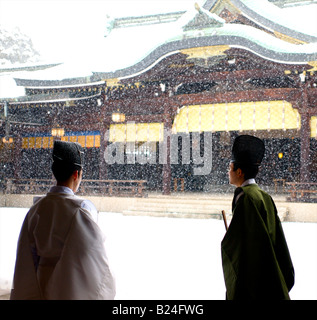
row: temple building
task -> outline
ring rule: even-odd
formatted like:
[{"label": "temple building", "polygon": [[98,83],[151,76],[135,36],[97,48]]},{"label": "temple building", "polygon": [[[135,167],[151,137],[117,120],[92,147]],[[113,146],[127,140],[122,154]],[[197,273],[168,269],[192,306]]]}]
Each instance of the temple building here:
[{"label": "temple building", "polygon": [[[174,185],[174,179],[182,179],[185,190],[212,190],[214,186],[228,184],[227,173],[233,139],[240,134],[252,134],[264,139],[267,149],[258,182],[271,186],[274,179],[303,182],[317,182],[317,30],[308,29],[282,15],[282,9],[267,1],[227,0],[208,0],[201,6],[196,4],[191,10],[145,16],[119,18],[109,22],[107,33],[101,45],[105,50],[92,51],[89,64],[91,71],[69,68],[64,64],[45,65],[37,70],[10,71],[18,88],[24,88],[24,95],[16,97],[1,97],[0,102],[1,123],[0,130],[0,178],[28,178],[51,179],[50,157],[54,139],[79,142],[84,148],[85,179],[104,180],[146,180],[148,189],[170,193]],[[212,138],[212,167],[206,174],[194,174],[194,170],[205,164],[195,161],[195,153],[203,157],[207,136]],[[169,158],[172,153],[177,155],[175,162]],[[162,161],[162,154],[166,155],[166,161]]]}]

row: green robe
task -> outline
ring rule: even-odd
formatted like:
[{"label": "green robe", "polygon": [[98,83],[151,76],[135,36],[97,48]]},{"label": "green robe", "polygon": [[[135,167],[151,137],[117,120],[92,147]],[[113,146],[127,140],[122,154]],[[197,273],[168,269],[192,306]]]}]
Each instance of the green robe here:
[{"label": "green robe", "polygon": [[294,270],[289,252],[280,221],[277,214],[277,210],[273,200],[270,196],[259,188],[257,184],[251,184],[239,189],[244,193],[233,206],[233,217],[227,232],[221,243],[222,261],[225,283],[227,291],[227,299],[260,300],[260,299],[281,300],[290,299],[288,294],[294,283]]}]

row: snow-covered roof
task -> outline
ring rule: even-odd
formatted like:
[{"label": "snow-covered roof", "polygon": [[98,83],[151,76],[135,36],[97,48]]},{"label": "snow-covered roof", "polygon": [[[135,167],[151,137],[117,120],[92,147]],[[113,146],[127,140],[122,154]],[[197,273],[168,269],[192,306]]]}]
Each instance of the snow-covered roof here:
[{"label": "snow-covered roof", "polygon": [[37,78],[41,72],[39,70],[47,72],[47,69],[55,67],[60,65],[60,63],[49,64],[45,63],[33,63],[27,63],[10,65],[6,64],[1,65],[0,70],[0,99],[6,99],[17,98],[25,95],[25,91],[23,87],[19,86],[19,85],[15,80],[15,78],[24,77],[30,78],[32,74],[36,73]]},{"label": "snow-covered roof", "polygon": [[[266,0],[230,0],[230,3],[245,16],[266,28],[306,42],[317,42],[317,4],[311,3],[305,5],[293,7],[281,8]],[[211,10],[217,5],[218,0],[207,0],[204,5],[204,9]]]},{"label": "snow-covered roof", "polygon": [[25,91],[23,87],[17,86],[17,85],[11,73],[5,73],[1,74],[0,72],[0,99],[13,98],[25,95]]},{"label": "snow-covered roof", "polygon": [[[103,62],[96,67],[94,71],[102,73],[104,78],[114,78],[127,76],[142,72],[168,55],[183,49],[205,46],[222,45],[228,45],[231,47],[239,47],[252,52],[268,60],[284,63],[297,64],[303,64],[317,59],[317,43],[312,43],[300,45],[293,44],[279,39],[272,35],[251,26],[236,24],[221,23],[218,17],[203,9],[198,12],[194,8],[182,16],[178,21],[161,25],[156,24],[145,28],[139,27],[135,27],[127,29],[115,29],[111,32],[105,45],[109,45],[110,50],[103,55]],[[208,16],[210,20],[210,26],[204,20],[204,25],[200,29],[187,27],[191,22],[198,15]],[[118,63],[111,63],[115,61]]]},{"label": "snow-covered roof", "polygon": [[[298,45],[287,42],[254,27],[236,23],[230,24],[223,21],[217,16],[209,11],[217,1],[207,0],[204,6],[207,10],[200,8],[192,8],[175,21],[143,25],[121,28],[113,28],[107,37],[101,39],[91,51],[89,56],[82,57],[77,52],[72,63],[67,63],[48,69],[40,71],[28,72],[17,77],[35,83],[40,86],[51,85],[58,85],[58,82],[81,83],[96,81],[104,79],[129,77],[147,70],[167,56],[185,49],[204,46],[223,45],[242,48],[268,60],[284,63],[295,64],[307,64],[307,62],[317,60],[317,42],[312,41],[317,38],[317,30],[304,30],[298,31],[300,26],[292,19],[288,20],[281,15],[281,9],[265,0],[231,0],[231,3],[244,12],[251,19],[256,19],[267,25],[269,21],[273,27],[289,32],[293,30],[292,37],[296,34],[307,36],[310,43]],[[194,25],[200,22],[201,26]]]}]

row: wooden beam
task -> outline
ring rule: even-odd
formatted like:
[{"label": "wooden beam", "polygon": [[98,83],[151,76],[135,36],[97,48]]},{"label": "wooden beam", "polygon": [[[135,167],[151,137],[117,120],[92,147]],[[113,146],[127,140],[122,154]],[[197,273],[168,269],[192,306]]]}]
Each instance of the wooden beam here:
[{"label": "wooden beam", "polygon": [[242,102],[255,101],[282,100],[289,101],[289,102],[296,101],[301,98],[301,93],[299,89],[293,88],[279,88],[277,89],[260,89],[241,91],[236,91],[216,93],[205,92],[197,94],[175,96],[181,105],[209,104],[218,103]]},{"label": "wooden beam", "polygon": [[251,79],[270,78],[280,76],[286,77],[284,70],[272,69],[274,70],[253,69],[251,70],[224,71],[218,72],[207,72],[189,73],[177,76],[170,79],[171,83],[175,84],[186,83],[196,83],[218,81],[226,81],[230,80],[231,81],[242,80],[247,81],[245,80]]}]

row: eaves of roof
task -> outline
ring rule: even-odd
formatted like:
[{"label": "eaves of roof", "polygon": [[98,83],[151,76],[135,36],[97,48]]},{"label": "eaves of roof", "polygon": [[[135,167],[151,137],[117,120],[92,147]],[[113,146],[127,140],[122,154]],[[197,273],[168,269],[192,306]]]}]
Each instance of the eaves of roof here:
[{"label": "eaves of roof", "polygon": [[[306,43],[312,43],[317,42],[317,36],[315,36],[313,32],[305,32],[300,28],[297,27],[293,24],[283,22],[281,18],[283,14],[283,9],[277,7],[271,3],[267,1],[243,0],[230,0],[231,4],[241,12],[245,16],[256,23],[264,27],[269,30],[273,30],[290,37],[297,39]],[[214,6],[220,1],[218,0],[207,0],[203,6],[205,10],[211,11]]]},{"label": "eaves of roof", "polygon": [[250,26],[235,24],[224,24],[222,27],[210,28],[199,30],[194,30],[184,31],[177,36],[169,39],[163,43],[159,44],[150,51],[145,58],[141,59],[134,64],[122,69],[111,72],[94,72],[95,77],[100,79],[119,78],[131,77],[137,75],[146,71],[167,56],[180,52],[180,50],[207,46],[223,45],[227,45],[234,48],[242,48],[255,54],[265,59],[279,63],[294,64],[307,64],[307,62],[317,60],[317,44],[309,44],[297,45],[285,42],[265,32]]},{"label": "eaves of roof", "polygon": [[14,105],[16,104],[20,105],[25,104],[29,104],[50,103],[54,103],[72,101],[77,101],[90,99],[98,97],[102,94],[99,91],[98,93],[81,97],[71,97],[68,93],[44,94],[35,95],[29,96],[25,96],[13,99],[6,99],[6,101],[10,102],[10,105]]}]

